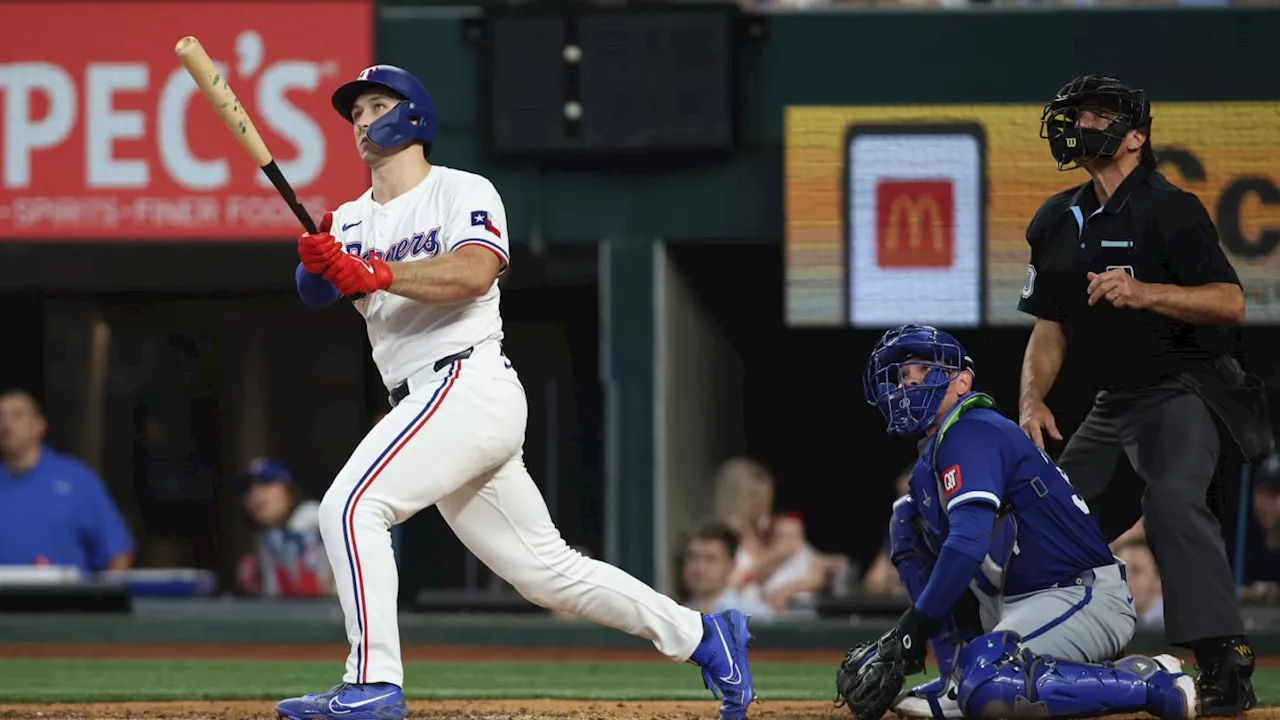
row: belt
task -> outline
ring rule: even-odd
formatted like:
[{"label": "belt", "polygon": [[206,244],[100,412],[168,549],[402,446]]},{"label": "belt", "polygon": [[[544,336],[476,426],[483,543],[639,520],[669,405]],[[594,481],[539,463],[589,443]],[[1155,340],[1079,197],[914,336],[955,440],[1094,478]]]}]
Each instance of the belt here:
[{"label": "belt", "polygon": [[[1090,569],[1081,573],[1054,584],[1051,588],[1060,588],[1072,586],[1093,585],[1096,578],[1096,569]],[[1127,582],[1127,573],[1124,565],[1116,564],[1105,567],[1117,567],[1122,580]]]},{"label": "belt", "polygon": [[[460,352],[447,356],[436,361],[434,365],[434,371],[438,372],[449,365],[456,361],[469,358],[473,353],[475,348],[472,346]],[[410,394],[409,383],[407,379],[391,390],[390,397],[390,403],[393,408],[406,397]]]}]

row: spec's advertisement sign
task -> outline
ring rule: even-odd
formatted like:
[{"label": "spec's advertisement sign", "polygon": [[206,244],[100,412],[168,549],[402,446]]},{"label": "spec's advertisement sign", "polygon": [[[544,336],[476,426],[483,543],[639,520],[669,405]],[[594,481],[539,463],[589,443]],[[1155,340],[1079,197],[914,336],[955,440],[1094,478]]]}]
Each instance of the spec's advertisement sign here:
[{"label": "spec's advertisement sign", "polygon": [[[1016,310],[1027,276],[1025,229],[1046,197],[1089,180],[1085,171],[1059,172],[1038,129],[1042,105],[959,104],[898,106],[788,107],[785,114],[786,316],[789,326],[886,326],[909,321],[955,326],[1028,324],[1034,319]],[[1159,170],[1172,182],[1200,198],[1218,230],[1221,245],[1242,279],[1247,299],[1247,324],[1280,322],[1280,102],[1200,102],[1194,103],[1153,103],[1153,143],[1160,160]],[[979,253],[978,267],[967,264],[973,252]]]},{"label": "spec's advertisement sign", "polygon": [[368,0],[261,2],[0,2],[0,27],[56,29],[56,32],[11,32],[0,50],[0,188],[0,240],[152,239],[157,240],[290,240],[303,230],[289,208],[229,132],[173,52],[179,38],[196,35],[242,103],[297,196],[315,218],[367,189],[368,175],[355,150],[350,126],[335,113],[328,98],[334,89],[373,62],[373,12]]}]

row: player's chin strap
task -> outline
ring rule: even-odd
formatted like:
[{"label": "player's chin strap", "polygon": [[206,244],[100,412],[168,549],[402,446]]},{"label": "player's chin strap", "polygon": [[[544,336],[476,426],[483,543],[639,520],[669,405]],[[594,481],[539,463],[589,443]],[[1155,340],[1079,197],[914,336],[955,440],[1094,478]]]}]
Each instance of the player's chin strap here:
[{"label": "player's chin strap", "polygon": [[[930,467],[934,475],[940,499],[946,497],[938,464],[940,449],[945,434],[963,414],[974,409],[998,409],[994,399],[987,394],[974,392],[967,395],[959,401],[943,421],[937,432],[930,458]],[[999,569],[999,583],[992,582],[999,602],[1003,605],[1006,571],[1017,546],[1018,523],[1009,496],[1008,492],[998,510],[991,537],[993,541],[999,537],[1005,521],[1013,523],[1013,539]],[[987,561],[983,562],[985,572]]]}]

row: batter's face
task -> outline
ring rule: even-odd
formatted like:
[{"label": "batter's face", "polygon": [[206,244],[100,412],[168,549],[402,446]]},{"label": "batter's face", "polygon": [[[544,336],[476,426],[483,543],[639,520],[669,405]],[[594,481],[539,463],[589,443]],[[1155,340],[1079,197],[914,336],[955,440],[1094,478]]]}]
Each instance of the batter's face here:
[{"label": "batter's face", "polygon": [[46,423],[33,401],[26,395],[17,393],[0,397],[0,455],[7,457],[20,456],[30,452],[39,446],[45,435]]},{"label": "batter's face", "polygon": [[399,103],[400,99],[389,94],[377,92],[371,92],[360,95],[355,101],[351,110],[352,123],[354,138],[358,152],[367,165],[378,165],[386,158],[396,154],[404,148],[384,149],[368,141],[367,132],[369,126],[388,112]]},{"label": "batter's face", "polygon": [[696,596],[710,596],[717,595],[728,587],[730,577],[734,568],[734,559],[729,555],[728,548],[723,541],[714,539],[695,539],[690,540],[686,549],[682,571],[684,583],[689,592]]}]

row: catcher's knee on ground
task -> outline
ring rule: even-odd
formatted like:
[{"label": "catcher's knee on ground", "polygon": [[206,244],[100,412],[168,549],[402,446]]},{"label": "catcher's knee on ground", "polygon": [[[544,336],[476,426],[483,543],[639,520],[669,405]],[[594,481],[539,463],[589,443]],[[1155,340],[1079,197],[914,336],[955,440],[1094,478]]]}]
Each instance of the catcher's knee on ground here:
[{"label": "catcher's knee on ground", "polygon": [[1169,720],[1194,717],[1195,687],[1191,678],[1182,674],[1179,661],[1167,656],[1153,658],[1130,656],[1113,663],[1091,664],[1056,660],[1050,656],[1036,656],[1021,645],[1018,634],[1006,631],[979,636],[960,650],[957,660],[958,702],[965,717],[998,719],[1021,718],[1085,717],[1125,712],[1146,712]]}]

